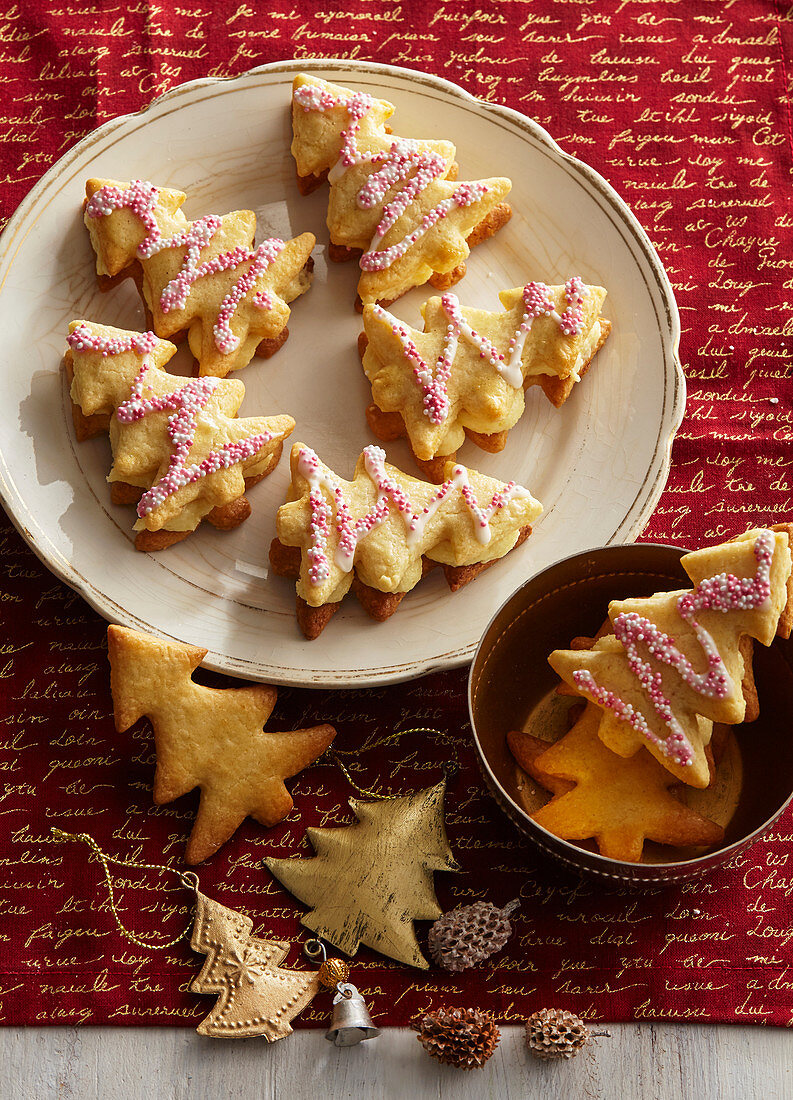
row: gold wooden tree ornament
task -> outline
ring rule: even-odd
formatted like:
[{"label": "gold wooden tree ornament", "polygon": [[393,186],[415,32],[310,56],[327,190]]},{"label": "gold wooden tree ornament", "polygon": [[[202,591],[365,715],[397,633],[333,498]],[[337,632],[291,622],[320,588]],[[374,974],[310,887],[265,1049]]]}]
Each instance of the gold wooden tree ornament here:
[{"label": "gold wooden tree ornament", "polygon": [[361,943],[387,956],[422,969],[428,968],[415,936],[413,920],[435,920],[442,912],[434,892],[433,870],[458,870],[446,837],[443,814],[444,782],[408,796],[373,802],[350,799],[350,805],[359,820],[357,825],[335,828],[309,828],[306,832],[318,855],[311,859],[264,859],[265,866],[293,895],[313,909],[300,919],[303,925],[347,955],[353,956]]}]

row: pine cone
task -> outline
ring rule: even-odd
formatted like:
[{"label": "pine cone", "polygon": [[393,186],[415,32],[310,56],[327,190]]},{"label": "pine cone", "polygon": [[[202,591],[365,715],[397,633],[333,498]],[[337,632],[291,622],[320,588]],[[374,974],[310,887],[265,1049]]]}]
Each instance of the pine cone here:
[{"label": "pine cone", "polygon": [[476,965],[504,947],[513,931],[508,916],[520,903],[516,900],[501,909],[486,901],[479,901],[470,905],[450,911],[434,922],[428,935],[428,946],[432,957],[437,964],[450,971],[460,971]]},{"label": "pine cone", "polygon": [[530,1016],[526,1023],[526,1040],[531,1053],[542,1059],[569,1059],[578,1053],[586,1044],[591,1034],[582,1020],[567,1010],[543,1008]]},{"label": "pine cone", "polygon": [[427,1013],[411,1026],[418,1032],[418,1039],[430,1055],[442,1062],[464,1069],[481,1068],[494,1052],[500,1040],[500,1029],[490,1013],[474,1008],[441,1008],[434,1012]]}]

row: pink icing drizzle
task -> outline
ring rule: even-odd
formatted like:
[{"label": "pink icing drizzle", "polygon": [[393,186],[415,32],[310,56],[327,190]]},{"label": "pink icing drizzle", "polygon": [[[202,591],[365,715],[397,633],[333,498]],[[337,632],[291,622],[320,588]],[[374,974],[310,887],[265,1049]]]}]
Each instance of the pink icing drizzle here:
[{"label": "pink icing drizzle", "polygon": [[93,332],[85,325],[81,325],[68,336],[67,341],[73,349],[99,351],[104,358],[133,350],[144,356],[138,373],[131,386],[130,397],[117,408],[116,417],[121,424],[133,423],[151,412],[174,410],[168,418],[167,431],[173,447],[167,473],[143,495],[137,507],[137,515],[142,518],[161,506],[166,499],[180,489],[222,469],[229,468],[252,456],[273,439],[273,434],[265,432],[256,434],[243,440],[230,442],[208,453],[200,463],[188,465],[187,458],[194,441],[198,415],[220,382],[217,378],[209,377],[190,379],[179,389],[170,394],[149,398],[143,397],[144,381],[151,364],[147,358],[158,342],[154,333],[132,334],[128,337],[106,339]]},{"label": "pink icing drizzle", "polygon": [[126,208],[141,220],[148,234],[137,250],[140,257],[149,257],[152,253],[146,250],[148,245],[154,246],[160,239],[161,235],[154,213],[159,190],[147,181],[135,180],[125,190],[111,185],[100,188],[87,203],[85,212],[88,217],[96,218],[110,215],[113,211]]},{"label": "pink icing drizzle", "polygon": [[[240,263],[252,259],[249,270],[243,274],[223,301],[213,330],[216,345],[221,352],[226,354],[236,349],[241,341],[231,332],[230,323],[241,301],[254,286],[257,280],[275,259],[285,246],[281,239],[271,238],[260,244],[253,253],[240,248],[224,254],[208,264],[201,265],[206,269],[203,273],[208,274],[213,264],[218,264],[218,270],[224,270],[230,267],[235,267],[234,256],[240,256]],[[261,309],[272,309],[272,298],[269,292],[265,290],[256,293],[252,299],[254,305]]]},{"label": "pink icing drizzle", "polygon": [[547,315],[553,318],[566,336],[578,336],[582,330],[583,320],[582,304],[588,291],[579,276],[573,276],[565,283],[565,293],[568,305],[563,315],[558,314],[546,284],[530,282],[523,289],[524,312],[519,327],[509,341],[509,359],[504,356],[486,336],[473,330],[464,318],[456,295],[448,292],[441,297],[442,308],[449,322],[441,351],[433,369],[428,365],[420,354],[409,331],[381,307],[374,306],[375,315],[381,320],[387,321],[402,345],[405,357],[413,364],[413,375],[423,394],[423,411],[433,425],[443,424],[449,413],[448,385],[460,337],[466,339],[480,350],[480,358],[486,359],[516,389],[523,385],[522,354],[526,338],[536,317]]},{"label": "pink icing drizzle", "polygon": [[340,106],[347,111],[349,122],[341,133],[342,143],[338,162],[329,175],[331,184],[351,167],[367,163],[381,166],[369,176],[355,198],[359,207],[369,209],[382,202],[390,189],[401,180],[407,181],[405,185],[384,208],[369,249],[364,253],[359,262],[363,271],[377,271],[386,269],[402,256],[434,225],[454,208],[467,206],[481,199],[488,190],[484,184],[461,183],[450,197],[422,216],[417,226],[402,239],[386,249],[378,251],[377,246],[407,209],[435,179],[442,177],[446,169],[446,161],[439,153],[423,150],[411,139],[397,138],[387,151],[378,153],[358,150],[357,137],[363,119],[374,106],[375,100],[366,93],[358,92],[348,97],[338,97],[315,85],[302,85],[295,90],[294,99],[303,110],[324,112]]},{"label": "pink icing drizzle", "polygon": [[[466,469],[459,465],[454,468],[451,478],[439,486],[427,505],[416,511],[412,502],[398,482],[385,471],[385,452],[375,445],[364,449],[366,471],[378,490],[377,502],[363,516],[354,520],[341,484],[332,474],[323,471],[316,453],[307,447],[301,449],[298,461],[298,470],[309,483],[309,503],[311,515],[309,526],[311,541],[307,554],[310,563],[308,574],[310,583],[315,586],[327,580],[330,574],[330,562],[327,551],[333,509],[335,513],[334,525],[338,536],[335,564],[346,573],[352,568],[357,547],[362,539],[389,517],[392,503],[406,521],[406,546],[413,547],[419,542],[427,522],[452,490],[458,488],[476,524],[475,532],[478,541],[486,545],[491,539],[490,520],[495,512],[505,507],[513,497],[526,498],[531,494],[512,481],[498,489],[487,506],[481,507],[471,487]],[[332,510],[322,491],[322,487],[333,495],[334,506]]]},{"label": "pink icing drizzle", "polygon": [[[95,193],[86,206],[87,217],[96,218],[106,216],[119,209],[130,209],[143,223],[147,235],[138,246],[137,253],[144,262],[163,250],[185,248],[185,253],[180,271],[165,287],[160,298],[160,308],[164,314],[176,309],[184,309],[192,287],[199,279],[250,263],[250,267],[243,274],[223,301],[213,330],[216,346],[223,355],[235,351],[241,342],[231,331],[230,323],[240,303],[285,246],[281,239],[269,238],[252,251],[239,246],[203,263],[199,263],[200,252],[208,246],[221,226],[221,219],[214,215],[208,215],[190,224],[188,228],[168,239],[163,239],[155,212],[159,191],[150,183],[136,179],[125,190],[112,186],[105,186]],[[272,298],[266,290],[254,295],[252,301],[257,308],[272,309]]]},{"label": "pink icing drizzle", "polygon": [[447,216],[454,207],[463,207],[471,205],[478,201],[486,194],[488,189],[484,184],[462,183],[455,190],[452,196],[442,201],[435,207],[424,215],[416,228],[402,239],[385,249],[378,251],[376,246],[385,234],[378,233],[373,240],[370,249],[360,258],[360,268],[365,271],[380,271],[389,267],[400,258],[436,223]]},{"label": "pink icing drizzle", "polygon": [[156,346],[158,339],[153,332],[135,333],[117,337],[112,337],[104,339],[93,333],[87,325],[82,324],[67,336],[67,341],[71,348],[78,351],[99,351],[103,357],[107,357],[125,353],[131,350],[143,355],[149,354]]},{"label": "pink icing drizzle", "polygon": [[739,579],[735,575],[723,573],[703,580],[694,590],[681,596],[676,604],[680,616],[694,631],[707,660],[708,670],[698,674],[671,637],[662,632],[649,620],[634,613],[622,613],[614,619],[614,631],[625,650],[631,670],[639,681],[655,711],[670,731],[666,738],[660,738],[651,730],[644,716],[612,692],[598,684],[586,669],[573,672],[574,683],[593,701],[609,709],[678,764],[692,765],[694,751],[663,692],[661,672],[655,672],[652,663],[641,658],[638,648],[643,644],[652,658],[674,669],[695,692],[710,698],[722,699],[730,695],[731,687],[726,667],[711,635],[697,622],[696,615],[705,609],[723,613],[756,609],[771,597],[770,571],[774,548],[773,532],[763,531],[756,538],[753,549],[758,566],[755,577]]}]

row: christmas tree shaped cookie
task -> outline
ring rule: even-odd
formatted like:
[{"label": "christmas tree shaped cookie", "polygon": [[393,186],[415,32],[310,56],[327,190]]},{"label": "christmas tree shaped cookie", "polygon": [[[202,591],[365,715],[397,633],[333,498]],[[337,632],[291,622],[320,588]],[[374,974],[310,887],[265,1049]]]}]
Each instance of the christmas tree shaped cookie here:
[{"label": "christmas tree shaped cookie", "polygon": [[264,859],[265,866],[295,896],[313,909],[301,918],[301,923],[343,952],[353,956],[361,943],[403,963],[424,969],[428,968],[415,936],[413,920],[436,920],[442,912],[434,892],[433,870],[458,870],[446,837],[443,812],[444,783],[411,795],[374,802],[349,801],[359,823],[340,828],[308,828],[307,835],[316,851],[316,857],[308,859]]},{"label": "christmas tree shaped cookie", "polygon": [[549,657],[550,664],[566,683],[601,708],[600,739],[616,754],[628,758],[645,746],[677,779],[696,787],[708,786],[710,775],[705,749],[714,722],[736,723],[744,721],[746,703],[743,691],[745,636],[770,646],[785,611],[782,629],[790,633],[787,612],[791,566],[788,527],[779,530],[755,529],[726,544],[685,555],[681,561],[695,587],[689,590],[611,602],[608,611],[614,633],[600,638],[590,650],[557,650]]},{"label": "christmas tree shaped cookie", "polygon": [[252,211],[237,211],[221,216],[209,215],[190,223],[180,209],[187,196],[181,191],[157,187],[146,181],[123,182],[91,178],[86,185],[85,221],[95,251],[99,279],[133,276],[146,304],[150,326],[161,338],[176,338],[186,332],[191,351],[198,362],[199,374],[222,377],[247,365],[257,352],[267,357],[287,339],[288,303],[309,289],[311,269],[310,254],[316,239],[308,232],[286,242],[272,237],[254,247],[256,219]]},{"label": "christmas tree shaped cookie", "polygon": [[215,1038],[237,1038],[264,1036],[269,1043],[285,1037],[293,1031],[289,1022],[309,1004],[319,989],[318,972],[286,969],[278,966],[286,957],[291,945],[285,942],[251,936],[253,924],[249,917],[225,907],[196,891],[196,905],[191,944],[193,950],[207,956],[201,971],[189,986],[193,992],[219,995],[212,1011],[197,1028],[199,1034]]},{"label": "christmas tree shaped cookie", "polygon": [[163,369],[177,349],[170,343],[159,339],[152,333],[133,333],[82,320],[71,322],[66,357],[77,436],[80,440],[108,430],[114,459],[109,476],[114,503],[137,503],[136,548],[145,551],[162,549],[188,536],[204,518],[221,530],[236,526],[251,513],[244,491],[271,472],[280,458],[283,441],[295,427],[290,415],[237,418],[245,391],[242,382],[211,377],[187,379],[172,375]]},{"label": "christmas tree shaped cookie", "polygon": [[645,839],[682,848],[717,844],[723,839],[724,831],[722,827],[690,809],[670,792],[677,779],[643,748],[627,759],[617,755],[600,740],[598,732],[603,713],[594,704],[588,704],[583,713],[567,734],[551,745],[521,731],[511,731],[508,735],[508,744],[518,764],[542,786],[554,794],[552,800],[530,815],[538,824],[560,838],[575,841],[595,839],[602,855],[619,860],[635,862],[641,859]]},{"label": "christmas tree shaped cookie", "polygon": [[366,416],[374,433],[387,440],[406,433],[417,462],[430,477],[446,459],[452,459],[466,435],[488,452],[502,450],[508,433],[525,410],[524,390],[538,384],[556,408],[562,405],[609,334],[611,324],[600,315],[606,292],[602,287],[585,285],[576,275],[558,287],[534,282],[500,294],[505,310],[493,312],[461,307],[458,297],[451,292],[429,299],[423,306],[424,332],[412,329],[377,304],[364,308],[363,368],[372,386],[373,403]]},{"label": "christmas tree shaped cookie", "polygon": [[199,786],[202,798],[186,852],[186,862],[194,864],[206,859],[231,837],[247,815],[269,827],[284,819],[294,804],[283,782],[316,760],[334,739],[335,729],[328,724],[278,734],[264,729],[277,700],[277,689],[263,684],[217,690],[194,683],[192,675],[206,655],[207,650],[159,639],[118,626],[108,627],[108,646],[116,729],[123,733],[145,714],[154,728],[157,762],[153,798],[156,804],[168,803]]},{"label": "christmas tree shaped cookie", "polygon": [[508,220],[511,210],[502,201],[511,188],[511,182],[503,177],[467,182],[456,182],[455,148],[449,141],[423,141],[392,135],[386,125],[395,108],[389,103],[312,76],[298,75],[294,81],[292,107],[293,135],[292,150],[302,191],[306,193],[327,178],[331,186],[327,220],[333,260],[360,255],[359,297],[363,303],[391,302],[413,287],[429,281],[443,290],[464,275],[464,263],[472,246],[492,235]]},{"label": "christmas tree shaped cookie", "polygon": [[292,483],[288,500],[277,514],[277,535],[269,556],[275,572],[297,578],[298,620],[307,637],[316,637],[352,586],[367,611],[379,621],[388,618],[433,563],[441,564],[453,590],[505,555],[529,534],[531,525],[543,509],[527,490],[512,481],[506,484],[450,462],[441,487],[411,477],[386,462],[383,450],[369,445],[359,457],[351,483],[340,478],[306,445],[297,443],[291,451]]}]

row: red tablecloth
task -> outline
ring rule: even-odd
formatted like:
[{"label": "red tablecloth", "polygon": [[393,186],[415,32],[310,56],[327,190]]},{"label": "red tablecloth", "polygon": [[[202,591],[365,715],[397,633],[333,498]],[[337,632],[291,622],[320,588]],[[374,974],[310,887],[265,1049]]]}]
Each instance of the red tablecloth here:
[{"label": "red tablecloth", "polygon": [[[39,176],[79,138],[110,117],[138,109],[177,83],[197,77],[235,75],[260,62],[320,55],[370,59],[433,71],[477,94],[533,115],[568,149],[600,171],[628,201],[656,244],[676,289],[683,323],[681,354],[689,385],[688,414],[675,444],[672,476],[645,537],[694,545],[721,540],[757,522],[793,518],[792,234],[790,202],[793,9],[767,0],[732,3],[626,0],[563,4],[548,0],[403,4],[352,0],[346,13],[318,2],[163,6],[63,6],[39,2],[10,7],[1,21],[0,76],[3,91],[2,214],[6,219]],[[579,880],[539,859],[483,793],[472,753],[464,703],[464,670],[372,692],[282,691],[275,715],[284,726],[323,719],[338,724],[340,748],[370,743],[395,727],[434,726],[445,736],[410,735],[399,745],[362,752],[358,782],[406,791],[438,781],[451,755],[460,763],[449,784],[447,829],[463,873],[435,876],[444,908],[484,895],[498,902],[523,898],[512,943],[491,965],[455,979],[435,969],[420,975],[362,950],[352,972],[380,1022],[405,1023],[421,1008],[446,1001],[492,1007],[503,1020],[516,1020],[546,1003],[611,1020],[663,1018],[792,1024],[793,1016],[792,874],[787,864],[793,819],[788,813],[768,838],[709,879],[638,895]],[[185,990],[198,962],[184,942],[166,953],[149,953],[120,938],[109,910],[98,864],[86,864],[84,848],[49,843],[50,824],[90,832],[113,853],[178,866],[195,805],[192,795],[164,808],[152,806],[153,745],[146,722],[119,736],[113,730],[102,622],[77,596],[52,579],[7,522],[1,532],[3,642],[0,648],[2,707],[0,818],[5,842],[0,856],[1,1022],[195,1024],[211,1002]],[[292,784],[297,806],[288,820],[269,832],[249,821],[200,873],[203,892],[252,915],[257,930],[293,940],[289,964],[301,965],[298,907],[259,866],[262,855],[307,852],[306,825],[349,822],[349,788],[337,769],[310,768]],[[122,896],[123,920],[137,930],[177,931],[189,919],[188,896],[144,876]],[[301,1019],[310,1025],[325,1022],[328,1000],[319,998]]]}]

